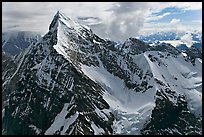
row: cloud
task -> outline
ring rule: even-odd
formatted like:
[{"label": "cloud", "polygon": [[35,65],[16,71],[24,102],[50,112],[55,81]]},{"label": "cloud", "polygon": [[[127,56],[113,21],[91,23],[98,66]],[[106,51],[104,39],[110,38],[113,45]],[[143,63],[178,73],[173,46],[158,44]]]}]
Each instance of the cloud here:
[{"label": "cloud", "polygon": [[[48,30],[49,25],[53,17],[57,10],[58,10],[64,13],[72,19],[81,22],[82,24],[89,25],[93,32],[100,36],[104,38],[109,38],[113,40],[124,40],[130,37],[135,37],[141,32],[152,30],[161,30],[167,27],[166,30],[171,29],[180,29],[180,28],[173,26],[172,23],[164,24],[160,23],[156,24],[149,21],[159,20],[172,14],[169,11],[161,15],[157,16],[153,13],[159,12],[166,8],[171,7],[175,7],[180,8],[184,10],[193,10],[202,9],[202,2],[197,2],[193,3],[193,2],[188,3],[182,2],[177,3],[177,2],[120,2],[2,2],[2,31],[15,30],[36,31],[42,33],[40,34],[45,34]],[[178,24],[182,22],[175,22],[179,20],[178,18],[171,21]],[[188,28],[186,24],[182,24],[185,25],[185,29]],[[184,29],[184,26],[178,26]]]},{"label": "cloud", "polygon": [[198,24],[197,23],[195,24],[188,24],[188,22],[186,23],[187,22],[182,22],[178,19],[173,18],[170,22],[166,23],[158,22],[145,22],[144,25],[143,30],[142,28],[139,32],[139,34],[146,35],[147,35],[153,32],[153,33],[158,32],[173,32],[177,33],[178,36],[181,37],[185,34],[187,33],[196,32],[196,31],[198,32],[202,32],[202,23]]},{"label": "cloud", "polygon": [[154,15],[152,15],[148,16],[148,18],[144,21],[148,22],[146,21],[153,21],[161,19],[165,17],[166,16],[170,15],[172,13],[169,12],[167,12],[163,14],[158,16]]},{"label": "cloud", "polygon": [[202,3],[200,2],[178,2],[180,3],[176,2],[172,2],[171,5],[172,7],[176,7],[181,8],[185,10],[197,10],[202,9]]},{"label": "cloud", "polygon": [[110,17],[108,17],[109,12],[104,12],[109,8],[110,8],[112,3],[103,3],[99,2],[95,3],[91,2],[86,2],[82,3],[78,2],[3,2],[2,11],[2,27],[3,31],[7,31],[11,29],[9,26],[17,25],[19,26],[14,29],[17,30],[24,30],[37,31],[41,33],[41,34],[45,34],[48,30],[49,25],[53,18],[53,17],[57,10],[58,10],[64,13],[72,19],[76,21],[78,17],[86,17],[88,16],[101,18],[101,19],[105,20]]},{"label": "cloud", "polygon": [[83,22],[81,23],[88,26],[97,25],[98,25],[102,23],[102,19],[98,17],[79,17],[77,18],[79,22]]},{"label": "cloud", "polygon": [[152,11],[158,12],[162,10],[162,9],[174,7],[174,8],[178,8],[184,10],[198,10],[202,9],[202,2],[153,2],[148,4],[150,5]]},{"label": "cloud", "polygon": [[170,22],[170,24],[176,24],[180,22],[180,19],[173,18]]},{"label": "cloud", "polygon": [[192,45],[192,37],[191,33],[189,33],[185,34],[185,35],[181,37],[181,41],[185,43],[186,43],[187,47],[191,47]]},{"label": "cloud", "polygon": [[144,21],[146,16],[148,12],[148,7],[147,3],[141,3],[143,2],[138,3],[122,2],[121,2],[114,5],[108,11],[112,12],[111,17],[107,23],[106,21],[106,27],[107,25],[106,32],[110,38],[111,37],[114,40],[124,40],[130,37],[135,37],[143,26]]}]

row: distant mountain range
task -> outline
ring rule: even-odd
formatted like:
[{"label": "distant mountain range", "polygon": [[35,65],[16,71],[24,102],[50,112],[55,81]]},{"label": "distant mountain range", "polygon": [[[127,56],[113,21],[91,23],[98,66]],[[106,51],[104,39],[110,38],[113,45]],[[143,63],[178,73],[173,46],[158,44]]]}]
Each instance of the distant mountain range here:
[{"label": "distant mountain range", "polygon": [[40,34],[34,32],[26,31],[9,31],[11,32],[6,32],[2,33],[2,48],[5,53],[10,55],[13,56],[17,55],[22,51],[26,49],[30,44],[33,44],[40,40],[42,38]]},{"label": "distant mountain range", "polygon": [[189,34],[191,35],[191,40],[189,40],[193,43],[189,46],[186,42],[186,41],[182,39],[182,36],[186,35],[188,33],[179,36],[179,35],[174,32],[157,32],[159,33],[155,33],[148,35],[141,35],[137,38],[149,44],[154,45],[152,44],[163,43],[168,43],[181,50],[185,50],[189,48],[190,47],[194,46],[195,47],[202,52],[202,33],[193,33]]},{"label": "distant mountain range", "polygon": [[[180,35],[179,35],[175,32],[156,32],[158,33],[154,33],[147,35],[141,35],[137,38],[144,41],[150,44],[153,43],[155,43],[159,41],[165,41],[176,40],[180,40],[183,35],[184,35],[186,34]],[[199,33],[191,33],[192,39],[192,41],[196,41],[197,43],[201,43],[202,41],[202,34],[201,32]]]}]

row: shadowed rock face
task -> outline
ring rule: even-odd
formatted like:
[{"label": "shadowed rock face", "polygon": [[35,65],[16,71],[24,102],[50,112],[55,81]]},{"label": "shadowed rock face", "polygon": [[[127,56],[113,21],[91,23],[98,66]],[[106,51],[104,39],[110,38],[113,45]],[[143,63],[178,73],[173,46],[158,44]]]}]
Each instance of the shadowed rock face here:
[{"label": "shadowed rock face", "polygon": [[[147,124],[144,129],[141,130],[141,134],[146,135],[184,135],[182,134],[191,135],[198,135],[202,134],[201,128],[202,130],[202,118],[197,118],[191,113],[190,112],[187,107],[187,103],[185,97],[180,95],[177,98],[178,100],[176,105],[169,100],[164,99],[164,97],[166,93],[162,91],[163,95],[158,92],[157,91],[157,95],[162,98],[157,98],[156,101],[156,106],[153,111],[151,120]],[[173,91],[166,89],[170,92],[167,93],[172,93]]]}]

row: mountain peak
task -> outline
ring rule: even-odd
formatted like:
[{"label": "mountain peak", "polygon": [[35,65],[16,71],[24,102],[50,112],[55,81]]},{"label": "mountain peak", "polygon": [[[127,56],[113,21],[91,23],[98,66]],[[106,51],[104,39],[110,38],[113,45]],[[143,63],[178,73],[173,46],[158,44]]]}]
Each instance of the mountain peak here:
[{"label": "mountain peak", "polygon": [[60,14],[59,9],[56,14],[59,14],[59,12]]},{"label": "mountain peak", "polygon": [[57,11],[58,12],[54,15],[57,16],[58,20],[59,19],[71,20],[71,19],[62,13],[63,12]]},{"label": "mountain peak", "polygon": [[66,16],[66,15],[59,11],[57,11],[56,14],[55,14],[53,19],[49,27],[49,31],[50,30],[54,29],[52,28],[56,29],[58,27],[59,23],[65,25],[67,25],[65,26],[71,29],[76,28],[76,27],[81,25],[80,24],[72,20],[70,20],[72,19]]}]

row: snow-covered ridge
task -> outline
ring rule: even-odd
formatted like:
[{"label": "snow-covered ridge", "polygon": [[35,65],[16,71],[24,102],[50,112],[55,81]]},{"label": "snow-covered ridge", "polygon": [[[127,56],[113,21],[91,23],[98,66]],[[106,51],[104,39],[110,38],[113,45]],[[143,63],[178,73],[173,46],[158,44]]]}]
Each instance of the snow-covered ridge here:
[{"label": "snow-covered ridge", "polygon": [[[143,93],[140,92],[136,93],[133,89],[129,90],[125,85],[124,81],[121,79],[108,72],[103,66],[98,67],[82,65],[81,66],[83,73],[97,83],[99,83],[106,91],[103,97],[108,103],[111,107],[111,111],[114,113],[118,120],[119,121],[115,121],[113,126],[116,133],[117,134],[140,134],[140,130],[142,129],[144,124],[150,117],[152,111],[155,106],[155,99],[156,89],[152,88]],[[144,68],[144,72],[150,69],[150,67],[146,60],[143,53],[139,55],[135,56],[134,61],[135,62],[137,62],[140,66]],[[134,75],[134,81],[140,82],[138,78]],[[153,78],[149,83],[153,85],[154,85],[154,83]],[[135,126],[138,128],[131,128]],[[121,124],[123,125],[121,128]],[[129,131],[126,130],[129,129]]]},{"label": "snow-covered ridge", "polygon": [[70,28],[74,28],[78,26],[79,26],[79,24],[72,20],[68,17],[58,11],[57,14],[58,17],[59,15],[58,19],[59,17],[59,21],[60,21],[66,25],[66,26]]}]

